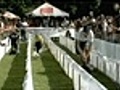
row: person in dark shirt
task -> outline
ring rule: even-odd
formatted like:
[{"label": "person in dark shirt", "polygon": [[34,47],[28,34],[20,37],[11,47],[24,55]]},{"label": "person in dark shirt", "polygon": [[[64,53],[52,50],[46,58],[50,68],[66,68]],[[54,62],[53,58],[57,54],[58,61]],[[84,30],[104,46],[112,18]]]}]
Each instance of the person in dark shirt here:
[{"label": "person in dark shirt", "polygon": [[24,41],[26,40],[26,32],[24,28],[22,29],[21,30],[21,40]]},{"label": "person in dark shirt", "polygon": [[11,50],[10,54],[18,53],[19,49],[18,51],[19,38],[19,34],[15,31],[12,31],[10,35],[9,36],[11,43]]},{"label": "person in dark shirt", "polygon": [[35,43],[36,51],[38,54],[41,48],[42,48],[43,44],[44,40],[43,42],[43,37],[40,35],[36,35],[35,38]]}]

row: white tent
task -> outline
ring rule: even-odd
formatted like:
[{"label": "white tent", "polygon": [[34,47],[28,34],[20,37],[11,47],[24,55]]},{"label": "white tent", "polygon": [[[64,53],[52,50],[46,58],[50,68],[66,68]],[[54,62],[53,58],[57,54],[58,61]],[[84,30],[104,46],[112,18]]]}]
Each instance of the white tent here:
[{"label": "white tent", "polygon": [[45,3],[37,8],[30,13],[34,16],[69,16],[69,14],[64,11],[63,11],[52,5],[46,2],[47,3]]},{"label": "white tent", "polygon": [[20,17],[8,11],[6,11],[3,15],[3,17],[11,19],[20,19]]}]

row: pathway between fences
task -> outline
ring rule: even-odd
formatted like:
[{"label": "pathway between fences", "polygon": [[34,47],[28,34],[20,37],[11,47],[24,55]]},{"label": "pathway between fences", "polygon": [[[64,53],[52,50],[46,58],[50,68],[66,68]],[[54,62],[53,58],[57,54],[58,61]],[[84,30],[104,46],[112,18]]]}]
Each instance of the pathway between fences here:
[{"label": "pathway between fences", "polygon": [[[95,77],[100,83],[101,81],[101,85],[102,84],[107,88],[109,89],[107,90],[120,90],[120,86],[116,83],[113,81],[103,73],[101,72],[97,69],[96,69],[90,73],[93,77]],[[57,42],[59,41],[57,40],[58,41],[54,40],[56,41],[53,40],[57,45],[68,53],[77,63],[81,65],[82,63],[80,59],[80,57],[79,57],[71,52],[71,51],[64,46]]]},{"label": "pathway between fences", "polygon": [[23,43],[20,45],[20,53],[15,55],[12,55],[6,54],[0,63],[0,90],[22,90],[22,84],[24,80],[25,72],[25,67],[26,51],[26,47],[27,45]]},{"label": "pathway between fences", "polygon": [[36,57],[32,57],[32,70],[33,76],[34,90],[73,90],[73,86],[72,81],[67,75],[65,75],[64,71],[63,71],[58,63],[52,55],[49,50],[47,50],[43,52],[39,55],[41,56]]}]

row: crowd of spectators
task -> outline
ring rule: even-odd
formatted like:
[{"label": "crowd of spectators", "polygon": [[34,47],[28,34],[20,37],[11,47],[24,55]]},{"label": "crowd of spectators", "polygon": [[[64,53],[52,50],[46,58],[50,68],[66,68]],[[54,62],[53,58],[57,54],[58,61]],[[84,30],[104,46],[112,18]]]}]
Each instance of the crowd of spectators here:
[{"label": "crowd of spectators", "polygon": [[[64,29],[67,28],[69,29],[70,28],[76,27],[75,23],[77,22],[75,21],[79,22],[79,27],[82,27],[86,25],[89,25],[91,29],[92,29],[94,33],[96,38],[99,38],[107,41],[116,43],[120,43],[120,15],[116,16],[108,15],[101,14],[97,16],[94,16],[94,14],[91,10],[89,14],[90,15],[83,16],[77,19],[71,19],[67,17],[50,17],[34,18],[28,18],[27,21],[29,25],[29,26],[34,27],[34,26],[41,27],[60,27]],[[12,22],[13,24],[13,21],[9,21],[9,23],[7,22],[8,24],[5,24],[5,20],[1,19],[0,20],[0,32],[8,30],[8,26],[12,26],[12,27],[16,25],[14,24],[15,25],[11,24],[13,25],[7,25]]]},{"label": "crowd of spectators", "polygon": [[94,14],[91,10],[90,13],[88,15],[80,17],[81,18],[75,19],[71,19],[67,17],[68,18],[64,17],[66,18],[60,17],[56,18],[52,17],[48,17],[38,18],[29,19],[28,24],[29,22],[29,26],[45,27],[59,27],[64,28],[62,29],[69,28],[67,29],[75,27],[75,22],[78,21],[79,21],[79,23],[80,25],[78,26],[82,27],[86,25],[89,25],[91,29],[92,29],[94,33],[96,38],[99,38],[107,41],[116,43],[120,43],[120,18],[119,14],[118,16],[107,15],[101,14],[97,16],[94,16]]},{"label": "crowd of spectators", "polygon": [[[94,12],[89,12],[91,13],[87,16],[84,16],[73,21],[70,21],[69,27],[73,26],[77,27],[74,29],[77,29],[81,27],[83,27],[87,25],[92,29],[95,35],[95,38],[103,39],[104,40],[115,43],[120,43],[120,17],[118,16],[106,16],[103,14],[98,15],[100,16],[95,17],[93,13]],[[76,24],[77,21],[77,26]]]}]

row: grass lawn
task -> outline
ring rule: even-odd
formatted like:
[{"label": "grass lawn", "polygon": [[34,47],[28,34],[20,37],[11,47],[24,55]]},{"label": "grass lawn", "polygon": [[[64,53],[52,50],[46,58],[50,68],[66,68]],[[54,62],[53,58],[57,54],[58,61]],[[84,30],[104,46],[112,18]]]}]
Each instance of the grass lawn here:
[{"label": "grass lawn", "polygon": [[[101,72],[97,69],[96,68],[93,72],[92,70],[92,73],[89,73],[94,77],[100,82],[107,88],[109,89],[107,90],[120,90],[120,85],[118,85],[118,84],[114,82],[108,77],[103,73]],[[82,63],[80,59],[80,57],[79,57],[75,54],[74,54],[68,49],[59,43],[57,42],[59,41],[55,41],[56,45],[57,45],[68,53],[79,65],[82,65]]]},{"label": "grass lawn", "polygon": [[20,53],[15,55],[8,55],[10,54],[5,55],[1,62],[0,63],[0,73],[1,71],[0,76],[0,90],[22,90],[22,84],[24,79],[25,71],[25,67],[26,51],[26,47],[27,45],[22,43],[20,46]]},{"label": "grass lawn", "polygon": [[72,80],[67,76],[65,74],[58,63],[55,59],[51,54],[49,50],[45,50],[47,51],[42,52],[39,57],[32,57],[32,66],[33,78],[34,86],[35,90],[73,90],[73,87]]},{"label": "grass lawn", "polygon": [[0,90],[1,90],[2,87],[4,83],[8,76],[9,71],[11,67],[11,65],[15,56],[14,55],[10,56],[11,55],[5,55],[5,56],[0,63]]}]

